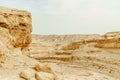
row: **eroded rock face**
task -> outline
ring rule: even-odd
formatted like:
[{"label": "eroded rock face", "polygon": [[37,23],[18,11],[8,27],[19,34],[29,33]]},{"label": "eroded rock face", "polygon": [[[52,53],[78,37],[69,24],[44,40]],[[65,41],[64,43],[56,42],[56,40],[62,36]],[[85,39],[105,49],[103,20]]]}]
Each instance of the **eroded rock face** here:
[{"label": "eroded rock face", "polygon": [[96,46],[101,48],[114,49],[119,49],[120,47],[120,32],[109,32],[105,34],[102,36],[102,39],[97,41],[97,45]]},{"label": "eroded rock face", "polygon": [[20,47],[26,47],[30,44],[31,40],[32,25],[31,22],[31,15],[30,13],[26,11],[22,11],[14,9],[4,8],[5,7],[0,7],[0,33],[1,33],[0,35],[1,41],[4,41],[4,43],[8,44],[15,47],[15,48]]},{"label": "eroded rock face", "polygon": [[[34,78],[36,77],[35,76],[38,71],[37,71],[34,69],[36,66],[33,65],[37,64],[40,66],[37,66],[38,70],[41,71],[42,71],[47,74],[47,73],[53,75],[54,78],[54,75],[52,71],[49,70],[51,70],[47,65],[43,66],[36,60],[25,55],[24,54],[28,52],[27,47],[28,49],[30,42],[31,44],[31,35],[32,29],[31,18],[31,14],[29,12],[20,10],[12,9],[8,8],[0,7],[0,80],[24,80],[22,79],[29,80],[38,80]],[[41,78],[47,77],[47,76],[48,75],[44,76]],[[49,74],[48,77],[50,77]],[[44,73],[40,74],[41,75]],[[48,79],[51,80],[53,79]]]},{"label": "eroded rock face", "polygon": [[26,11],[22,11],[14,9],[7,8],[3,7],[0,7],[0,54],[1,56],[2,54],[2,58],[0,58],[0,63],[4,63],[2,62],[6,60],[2,60],[6,58],[7,57],[3,56],[4,55],[8,53],[12,53],[11,49],[12,51],[15,48],[22,48],[26,47],[30,44],[31,40],[32,25],[31,22],[31,15],[30,13]]}]

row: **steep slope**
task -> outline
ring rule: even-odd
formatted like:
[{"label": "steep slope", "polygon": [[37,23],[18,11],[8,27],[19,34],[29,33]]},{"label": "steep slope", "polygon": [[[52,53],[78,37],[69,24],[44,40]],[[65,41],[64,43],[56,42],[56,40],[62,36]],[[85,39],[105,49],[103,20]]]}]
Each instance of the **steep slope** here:
[{"label": "steep slope", "polygon": [[31,14],[29,12],[20,10],[7,8],[3,7],[0,7],[0,80],[46,80],[55,80],[55,76],[51,69],[48,65],[40,64],[37,60],[30,58],[25,55],[24,54],[28,52],[28,48],[30,43],[31,43],[32,39],[31,38],[32,27],[31,20]]}]

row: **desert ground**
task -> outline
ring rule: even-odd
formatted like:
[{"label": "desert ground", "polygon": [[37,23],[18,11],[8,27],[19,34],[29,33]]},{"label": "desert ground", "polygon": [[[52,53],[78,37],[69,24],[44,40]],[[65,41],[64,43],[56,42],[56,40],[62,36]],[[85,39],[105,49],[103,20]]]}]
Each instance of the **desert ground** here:
[{"label": "desert ground", "polygon": [[34,40],[30,46],[30,57],[34,58],[38,60],[42,63],[46,63],[50,65],[53,70],[57,75],[58,76],[58,80],[120,80],[120,58],[119,44],[119,40],[117,40],[119,37],[120,32],[110,32],[103,35],[99,35],[95,34],[89,35],[33,35],[32,39]]},{"label": "desert ground", "polygon": [[32,22],[31,13],[27,12],[27,11],[8,8],[4,7],[0,7],[0,80],[120,80],[120,33],[119,31],[115,32],[108,32],[102,35],[94,34],[86,34],[82,35],[78,34],[58,35],[39,35],[31,34],[32,30]]}]

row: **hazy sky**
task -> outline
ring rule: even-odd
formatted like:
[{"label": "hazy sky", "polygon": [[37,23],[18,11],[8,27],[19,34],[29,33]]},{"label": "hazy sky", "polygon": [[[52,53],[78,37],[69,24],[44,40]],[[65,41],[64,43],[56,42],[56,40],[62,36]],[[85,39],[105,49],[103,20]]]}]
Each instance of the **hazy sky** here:
[{"label": "hazy sky", "polygon": [[33,23],[33,33],[36,34],[82,34],[97,33],[102,34],[109,31],[120,31],[120,0],[0,0],[0,6],[12,7],[13,8],[22,9],[30,11],[32,13]]}]

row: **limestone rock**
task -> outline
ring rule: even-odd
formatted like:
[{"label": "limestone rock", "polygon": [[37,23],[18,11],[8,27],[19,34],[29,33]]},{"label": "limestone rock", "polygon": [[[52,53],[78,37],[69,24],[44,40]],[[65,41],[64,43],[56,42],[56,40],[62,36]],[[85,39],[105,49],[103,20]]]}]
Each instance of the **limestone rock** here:
[{"label": "limestone rock", "polygon": [[[13,9],[4,7],[0,7],[0,66],[2,66],[0,71],[0,75],[5,75],[5,76],[9,75],[4,72],[11,72],[7,69],[9,68],[10,70],[14,69],[13,66],[17,64],[16,63],[20,64],[19,61],[21,61],[17,59],[15,58],[17,57],[13,56],[14,53],[18,53],[18,56],[19,54],[20,56],[19,52],[20,53],[22,53],[21,49],[24,49],[24,47],[28,47],[28,46],[31,42],[31,37],[32,27],[31,14],[29,12],[21,10]],[[22,75],[29,76],[23,72],[23,73],[20,74]],[[10,74],[12,73],[14,77],[15,75],[12,71]],[[12,59],[16,59],[17,60],[15,61]],[[12,79],[15,80],[20,80],[18,79]],[[0,80],[4,80],[5,79],[0,79]],[[5,77],[8,78],[10,77]]]},{"label": "limestone rock", "polygon": [[35,70],[39,72],[42,71],[51,73],[52,71],[52,70],[48,65],[44,65],[36,64],[34,68]]},{"label": "limestone rock", "polygon": [[53,75],[55,74],[44,72],[37,72],[35,76],[36,80],[56,80],[55,76]]},{"label": "limestone rock", "polygon": [[33,80],[35,77],[35,71],[32,69],[29,68],[24,70],[19,74],[20,77],[25,79],[26,80],[31,80],[29,79]]},{"label": "limestone rock", "polygon": [[4,58],[5,60],[5,57],[3,55],[8,55],[6,54],[12,53],[12,51],[13,49],[18,47],[22,48],[26,47],[30,44],[31,40],[31,33],[32,29],[31,20],[31,14],[29,12],[20,10],[7,8],[3,7],[0,7],[0,53],[1,55],[2,53],[2,57],[0,61],[3,60],[1,61],[6,61],[2,59]]},{"label": "limestone rock", "polygon": [[[36,80],[35,77],[35,73],[38,71],[43,71],[43,74],[41,72],[40,75],[44,75],[42,77],[41,79],[48,80],[46,79],[53,80],[53,78],[51,78],[55,75],[52,72],[51,68],[46,65],[40,66],[42,65],[39,65],[35,67],[36,71],[35,70],[30,68],[31,67],[33,67],[33,65],[39,63],[37,60],[27,57],[29,56],[24,55],[25,51],[27,52],[28,47],[31,42],[31,37],[32,27],[31,14],[29,12],[21,10],[13,9],[2,7],[0,7],[0,76],[0,80],[8,80],[10,78],[12,80],[24,80],[22,79],[29,80]],[[39,76],[36,77],[39,79]],[[48,72],[50,73],[45,73]],[[48,79],[47,77],[48,75]],[[7,79],[4,79],[5,78]]]},{"label": "limestone rock", "polygon": [[5,54],[1,54],[0,52],[0,67],[2,67],[3,62],[4,64],[5,58]]},{"label": "limestone rock", "polygon": [[29,45],[31,41],[32,23],[31,25],[31,14],[29,12],[20,10],[13,9],[2,7],[0,7],[0,34],[2,31],[2,34],[0,36],[4,38],[0,40],[4,40],[4,44],[6,41],[6,43],[11,45],[15,47],[25,47]]}]

